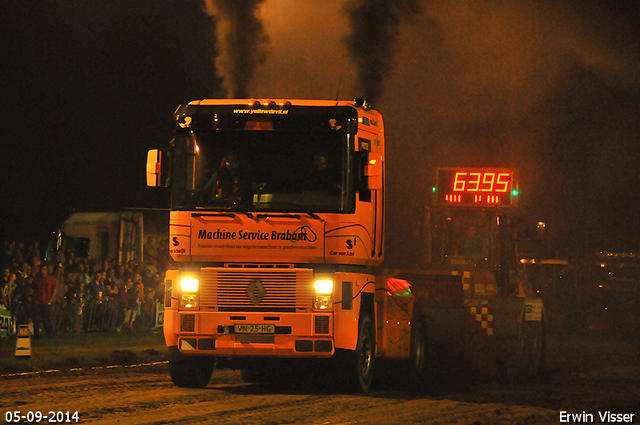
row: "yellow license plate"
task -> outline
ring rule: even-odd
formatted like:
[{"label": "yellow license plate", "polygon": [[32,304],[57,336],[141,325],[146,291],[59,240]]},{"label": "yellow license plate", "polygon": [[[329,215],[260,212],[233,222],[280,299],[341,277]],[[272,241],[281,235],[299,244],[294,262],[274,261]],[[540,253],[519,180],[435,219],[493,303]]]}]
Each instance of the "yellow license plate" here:
[{"label": "yellow license plate", "polygon": [[251,333],[270,334],[275,333],[275,325],[271,324],[234,324],[234,333]]}]

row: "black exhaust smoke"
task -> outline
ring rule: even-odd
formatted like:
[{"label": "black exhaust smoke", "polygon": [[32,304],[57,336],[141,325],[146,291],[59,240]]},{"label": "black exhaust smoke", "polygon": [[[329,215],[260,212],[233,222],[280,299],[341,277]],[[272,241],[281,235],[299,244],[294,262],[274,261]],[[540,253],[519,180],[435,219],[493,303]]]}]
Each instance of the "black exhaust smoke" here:
[{"label": "black exhaust smoke", "polygon": [[216,65],[225,82],[228,96],[232,98],[247,98],[249,86],[253,79],[255,69],[266,60],[265,46],[269,43],[269,39],[258,16],[259,9],[264,0],[205,0],[205,12],[214,19],[216,26],[219,54],[216,61]]},{"label": "black exhaust smoke", "polygon": [[396,50],[395,43],[400,25],[404,19],[418,13],[421,9],[422,0],[361,0],[347,2],[344,7],[351,24],[351,33],[345,40],[349,52],[357,67],[356,93],[361,93],[366,100],[374,104],[381,98],[383,90],[383,79],[392,72],[394,55]]}]

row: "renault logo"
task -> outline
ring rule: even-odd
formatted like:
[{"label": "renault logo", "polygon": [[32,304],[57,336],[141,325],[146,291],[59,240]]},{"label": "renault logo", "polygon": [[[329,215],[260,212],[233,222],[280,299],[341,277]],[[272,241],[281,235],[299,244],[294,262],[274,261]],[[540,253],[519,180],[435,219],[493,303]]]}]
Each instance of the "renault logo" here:
[{"label": "renault logo", "polygon": [[259,279],[253,279],[247,289],[247,294],[252,304],[256,305],[260,303],[263,299],[266,293],[265,289],[262,283]]}]

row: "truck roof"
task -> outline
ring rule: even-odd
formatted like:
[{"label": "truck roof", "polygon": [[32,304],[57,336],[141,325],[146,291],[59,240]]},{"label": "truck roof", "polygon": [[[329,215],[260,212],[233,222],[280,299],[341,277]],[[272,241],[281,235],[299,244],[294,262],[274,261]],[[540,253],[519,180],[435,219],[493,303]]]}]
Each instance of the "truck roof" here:
[{"label": "truck roof", "polygon": [[288,104],[296,106],[347,106],[356,107],[356,101],[334,100],[297,99],[281,99],[259,98],[248,98],[246,99],[208,99],[196,100],[189,102],[189,105],[246,105],[253,106],[257,103],[264,106],[275,105],[283,105]]}]

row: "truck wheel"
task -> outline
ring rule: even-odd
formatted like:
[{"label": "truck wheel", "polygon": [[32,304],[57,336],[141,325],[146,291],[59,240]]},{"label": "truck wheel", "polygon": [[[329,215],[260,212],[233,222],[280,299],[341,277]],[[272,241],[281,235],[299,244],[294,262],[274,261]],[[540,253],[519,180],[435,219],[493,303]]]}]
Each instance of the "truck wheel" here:
[{"label": "truck wheel", "polygon": [[375,359],[375,330],[372,319],[368,314],[363,314],[360,319],[358,338],[357,345],[355,351],[345,350],[336,353],[339,361],[338,366],[338,379],[344,390],[351,392],[367,392],[371,389],[373,378]]},{"label": "truck wheel", "polygon": [[519,337],[519,357],[519,370],[521,375],[527,377],[538,376],[544,372],[545,364],[545,341],[546,337],[545,332],[544,320],[536,321],[525,321],[523,317],[521,323]]},{"label": "truck wheel", "polygon": [[428,346],[426,328],[423,321],[417,320],[412,322],[411,335],[411,371],[416,379],[416,383],[420,386],[424,385],[429,371],[428,352]]},{"label": "truck wheel", "polygon": [[197,356],[186,356],[180,353],[177,346],[173,346],[169,348],[169,369],[171,378],[174,384],[179,387],[192,388],[205,388],[210,380],[213,370],[215,361],[213,357]]}]

